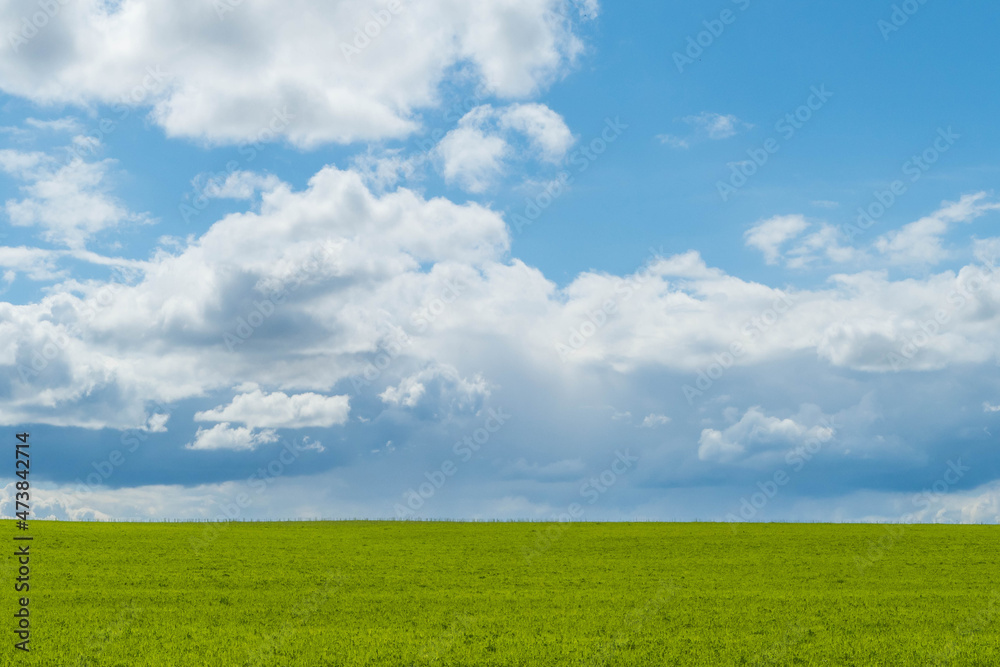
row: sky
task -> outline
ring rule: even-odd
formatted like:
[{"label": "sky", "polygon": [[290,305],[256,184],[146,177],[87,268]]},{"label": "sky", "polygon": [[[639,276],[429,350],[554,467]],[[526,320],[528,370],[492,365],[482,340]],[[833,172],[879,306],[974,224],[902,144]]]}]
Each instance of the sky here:
[{"label": "sky", "polygon": [[[7,433],[31,432],[33,510],[40,519],[339,518],[725,521],[893,521],[1000,522],[1000,302],[999,93],[990,74],[1000,62],[994,31],[1000,8],[988,3],[729,1],[600,3],[596,0],[283,0],[45,0],[0,4],[0,416]],[[14,515],[13,473],[0,490],[0,513]]]}]

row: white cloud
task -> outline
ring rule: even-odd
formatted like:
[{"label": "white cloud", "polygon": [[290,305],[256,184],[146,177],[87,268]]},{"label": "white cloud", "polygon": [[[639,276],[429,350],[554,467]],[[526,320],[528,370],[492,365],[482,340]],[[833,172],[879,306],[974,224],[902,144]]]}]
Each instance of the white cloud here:
[{"label": "white cloud", "polygon": [[[145,485],[121,488],[96,488],[86,495],[76,493],[73,486],[35,485],[32,500],[38,518],[60,520],[159,519],[167,517],[227,518],[219,508],[244,493],[253,501],[240,513],[243,518],[280,520],[289,516],[342,518],[394,516],[383,501],[369,499],[361,490],[373,481],[366,477],[351,486],[347,477],[329,473],[305,476],[283,476],[272,481],[265,498],[255,488],[240,481],[193,485]],[[836,497],[795,497],[783,512],[767,515],[794,521],[897,522],[901,520],[959,524],[1000,523],[1000,483],[990,482],[967,489],[951,489],[942,494],[921,492],[921,505],[914,504],[915,492],[849,492]],[[549,502],[510,494],[478,495],[464,488],[463,502],[452,515],[461,518],[548,518],[566,508],[556,496]],[[645,503],[640,506],[652,520],[671,520],[693,505],[690,517],[709,515],[722,519],[735,508],[728,499],[720,505],[717,495],[704,496],[696,489],[687,488],[659,503]],[[571,459],[545,465],[517,461],[504,471],[511,477],[537,481],[565,481],[588,473],[587,465]],[[616,508],[600,503],[587,510],[587,516],[607,520],[634,520],[638,511],[630,507]],[[15,510],[15,482],[0,488],[0,517],[13,518]],[[314,499],[323,493],[334,496],[330,507],[318,508]],[[737,498],[746,493],[745,486],[727,488]],[[788,498],[783,493],[768,506],[768,511]],[[686,507],[682,500],[696,496]],[[710,507],[700,500],[707,497]]]},{"label": "white cloud", "polygon": [[424,160],[420,157],[407,157],[403,155],[401,149],[392,149],[376,155],[370,150],[365,153],[357,155],[351,161],[352,170],[356,171],[362,178],[367,186],[375,192],[383,192],[394,187],[402,180],[414,177],[418,167]]},{"label": "white cloud", "polygon": [[598,15],[600,7],[599,6],[599,0],[573,0],[578,5],[581,16],[588,18],[594,18]]},{"label": "white cloud", "polygon": [[514,129],[526,135],[543,160],[553,163],[560,163],[574,142],[574,137],[561,116],[543,104],[515,104],[503,110],[499,117],[501,127]]},{"label": "white cloud", "polygon": [[[634,444],[642,463],[622,478],[607,512],[642,489],[661,488],[665,508],[681,476],[725,476],[717,464],[759,465],[813,438],[833,436],[819,418],[868,391],[887,405],[807,473],[849,480],[857,462],[906,452],[916,465],[959,436],[970,450],[990,445],[979,432],[997,408],[967,409],[996,394],[1000,283],[974,266],[914,277],[874,271],[844,273],[802,289],[778,288],[725,273],[692,252],[654,259],[629,274],[589,271],[556,280],[510,255],[510,232],[501,214],[484,205],[461,205],[396,186],[440,165],[446,180],[473,191],[486,192],[511,174],[542,183],[573,147],[574,137],[557,111],[524,101],[563,74],[582,48],[572,22],[599,11],[595,0],[503,0],[409,3],[370,45],[347,58],[341,50],[383,0],[239,3],[219,21],[210,2],[85,0],[65,5],[39,38],[0,55],[0,88],[45,106],[77,105],[94,114],[128,94],[167,134],[212,143],[283,140],[302,148],[329,142],[399,139],[419,130],[446,97],[482,90],[477,107],[433,151],[415,157],[378,143],[343,170],[328,166],[295,188],[267,174],[241,172],[203,184],[202,195],[252,201],[226,204],[233,212],[184,238],[165,239],[146,261],[132,263],[84,250],[94,235],[135,218],[109,189],[109,161],[59,162],[50,153],[0,152],[0,167],[25,183],[7,212],[71,250],[0,247],[3,280],[60,278],[58,258],[83,260],[105,270],[42,288],[34,303],[0,303],[0,391],[4,422],[137,429],[160,451],[170,451],[169,413],[149,411],[151,402],[197,402],[195,419],[213,422],[192,437],[186,449],[250,451],[275,442],[280,428],[334,428],[345,457],[320,457],[269,487],[280,500],[253,507],[254,513],[375,515],[412,484],[424,482],[422,463],[453,457],[455,442],[489,440],[447,494],[467,501],[460,512],[545,515],[565,506],[565,488],[548,494],[544,483],[598,474],[614,460],[607,443]],[[194,515],[233,496],[229,482],[190,488],[144,485],[142,465],[117,470],[115,484],[141,484],[74,499],[63,489],[46,489],[38,507],[55,516]],[[748,230],[745,243],[793,269],[869,260],[872,254],[846,246],[838,228],[798,216],[778,216]],[[955,223],[992,209],[973,196],[879,240],[878,254],[899,263],[945,256],[944,241]],[[734,116],[705,113],[683,119],[689,136],[661,135],[678,148],[731,137],[750,126]],[[949,498],[947,517],[998,516],[995,488]],[[70,117],[24,123],[39,133],[79,132],[79,123]],[[973,245],[978,262],[995,261],[1000,243],[988,238]],[[696,405],[683,391],[704,377],[714,381]],[[15,27],[23,12],[0,8],[0,26]],[[109,267],[135,271],[115,284],[102,277]],[[73,146],[94,152],[101,142],[76,134]],[[576,339],[582,343],[567,361],[556,348]],[[928,334],[928,318],[943,310],[950,317]],[[945,396],[925,391],[955,378]],[[889,359],[910,347],[904,369]],[[357,460],[377,460],[385,467],[367,468]]]},{"label": "white cloud", "polygon": [[668,134],[660,134],[655,137],[663,144],[674,148],[683,149],[689,148],[690,144],[688,140],[683,138]]},{"label": "white cloud", "polygon": [[89,238],[99,232],[126,222],[148,223],[149,219],[144,215],[131,212],[112,194],[108,181],[112,160],[89,162],[78,157],[61,161],[47,154],[4,149],[0,151],[0,169],[27,183],[20,188],[24,198],[6,200],[5,209],[13,225],[40,227],[46,240],[80,250]]},{"label": "white cloud", "polygon": [[[112,10],[101,0],[84,0],[63,5],[43,29],[45,34],[0,54],[0,89],[42,104],[125,103],[153,107],[152,118],[170,135],[227,143],[256,140],[268,131],[276,110],[287,109],[292,121],[269,129],[299,146],[404,137],[418,128],[418,110],[439,104],[438,86],[447,73],[459,69],[501,99],[527,97],[564,73],[584,47],[575,33],[574,18],[567,0],[493,0],[471,3],[431,0],[403,3],[403,9],[358,54],[349,52],[357,33],[385,3],[378,0],[339,0],[318,4],[304,0],[263,0],[235,5],[189,0],[149,0],[123,3]],[[12,5],[0,13],[2,34],[17,34],[24,11]],[[219,16],[218,7],[231,10]]]},{"label": "white cloud", "polygon": [[730,463],[760,451],[775,449],[787,450],[800,445],[811,439],[819,443],[825,443],[831,440],[835,432],[831,426],[817,424],[810,426],[790,418],[782,419],[767,416],[759,407],[752,407],[734,424],[721,431],[709,428],[702,431],[699,441],[698,458],[703,461],[722,463]]},{"label": "white cloud", "polygon": [[786,265],[790,268],[804,268],[824,257],[832,263],[843,263],[857,260],[862,254],[853,246],[841,244],[845,239],[845,234],[838,228],[828,224],[822,224],[818,230],[802,238],[791,248],[786,253]]},{"label": "white cloud", "polygon": [[32,280],[41,281],[50,280],[58,277],[64,274],[56,270],[56,263],[59,257],[59,253],[50,250],[20,246],[16,247],[0,246],[0,266],[11,270],[15,273],[22,273]]},{"label": "white cloud", "polygon": [[1000,237],[994,237],[983,239],[975,239],[973,245],[973,255],[977,261],[988,267],[993,267],[1000,263]]},{"label": "white cloud", "polygon": [[780,249],[783,244],[801,234],[810,224],[800,215],[785,215],[770,218],[759,223],[747,231],[744,236],[746,245],[758,249],[764,254],[765,260],[768,264],[776,264],[781,255]]},{"label": "white cloud", "polygon": [[719,140],[729,138],[736,135],[741,129],[753,127],[730,114],[721,114],[707,111],[696,115],[686,117],[682,120],[694,127],[700,133],[712,140]]},{"label": "white cloud", "polygon": [[[847,236],[840,228],[824,223],[809,235],[801,236],[811,226],[802,215],[785,215],[768,219],[748,230],[745,235],[746,244],[763,252],[767,264],[776,264],[783,259],[789,268],[799,269],[814,265],[822,258],[831,263],[870,262],[872,254],[845,243]],[[965,195],[957,202],[945,202],[939,210],[930,215],[877,238],[871,246],[891,265],[936,264],[951,254],[943,248],[943,237],[955,223],[971,221],[991,211],[1000,209],[1000,203],[988,202],[986,193]],[[974,242],[974,254],[983,263],[992,265],[1000,255],[1000,243],[988,238]],[[786,250],[782,246],[797,238],[797,242]]]},{"label": "white cloud", "polygon": [[[4,398],[6,423],[41,423],[102,428],[131,428],[148,421],[146,403],[184,400],[254,382],[286,394],[345,394],[334,385],[371,395],[379,409],[408,410],[412,417],[473,413],[509,367],[549,377],[554,395],[570,391],[583,373],[598,372],[628,375],[639,371],[671,374],[678,392],[736,342],[743,346],[732,371],[772,368],[793,359],[810,359],[822,367],[884,373],[901,372],[892,360],[917,334],[930,313],[949,308],[949,324],[920,345],[905,365],[905,372],[947,368],[955,364],[990,364],[1000,357],[998,341],[1000,286],[973,266],[916,279],[890,280],[887,274],[868,272],[837,276],[816,289],[786,291],[725,274],[693,252],[653,260],[629,276],[585,271],[561,289],[539,271],[507,256],[511,236],[500,215],[482,206],[425,198],[405,188],[376,197],[356,173],[325,167],[298,192],[285,184],[263,193],[253,211],[226,215],[203,234],[134,267],[140,277],[113,285],[108,301],[97,303],[108,283],[98,280],[61,286],[34,304],[0,304],[0,365],[12,381]],[[558,350],[610,300],[614,313],[564,362]],[[374,386],[353,383],[382,351],[397,346],[390,369],[375,373]],[[259,316],[231,348],[226,342],[252,314]],[[36,373],[33,364],[43,348],[53,352]],[[267,303],[274,285],[286,287],[283,299]],[[236,416],[217,407],[219,417],[237,424]],[[592,404],[606,405],[616,400],[604,395]]]},{"label": "white cloud", "polygon": [[259,389],[235,396],[229,405],[196,413],[194,419],[198,421],[239,422],[251,428],[285,428],[328,427],[345,423],[350,413],[349,397],[345,395],[327,396],[311,393],[288,395],[282,392],[266,393]]},{"label": "white cloud", "polygon": [[[492,105],[481,105],[471,110],[460,119],[457,127],[446,134],[434,149],[434,154],[443,162],[443,175],[448,183],[457,183],[467,191],[480,193],[490,188],[504,172],[508,161],[513,158],[524,160],[533,157],[552,164],[560,163],[575,140],[561,116],[543,104],[517,104],[496,110]],[[528,141],[528,147],[520,156],[512,143],[516,140],[514,133],[522,134]]]},{"label": "white cloud", "polygon": [[247,171],[236,171],[229,174],[223,179],[214,178],[207,181],[200,190],[205,197],[214,198],[249,199],[254,197],[256,193],[270,191],[280,186],[282,182],[274,174],[263,174]]},{"label": "white cloud", "polygon": [[671,418],[665,415],[652,413],[644,418],[641,426],[645,428],[653,428],[671,423]]},{"label": "white cloud", "polygon": [[476,127],[459,127],[449,132],[436,147],[436,151],[443,161],[443,174],[447,183],[457,183],[469,192],[481,193],[488,189],[503,172],[503,161],[510,151],[510,147],[502,137],[488,134]]},{"label": "white cloud", "polygon": [[660,134],[655,136],[662,144],[679,149],[688,149],[694,142],[705,140],[717,141],[733,137],[742,130],[752,128],[751,124],[745,122],[733,115],[705,111],[696,115],[691,115],[683,118],[682,121],[693,128],[692,133],[687,137],[668,134]]},{"label": "white cloud", "polygon": [[894,264],[935,264],[947,258],[949,254],[943,246],[943,237],[953,224],[971,221],[991,211],[1000,210],[1000,203],[987,201],[987,193],[981,192],[962,196],[958,202],[943,202],[941,208],[932,214],[884,235],[876,240],[875,248]]},{"label": "white cloud", "polygon": [[[4,418],[15,424],[39,419],[48,423],[129,428],[146,421],[144,401],[168,402],[229,388],[250,380],[292,393],[328,393],[333,384],[362,370],[369,355],[388,337],[381,327],[388,312],[410,327],[423,298],[452,277],[482,284],[478,268],[503,256],[510,242],[501,216],[475,204],[457,205],[442,199],[426,200],[406,189],[375,198],[355,173],[328,168],[315,175],[305,190],[293,193],[286,185],[264,193],[257,211],[227,216],[202,235],[135,267],[142,274],[129,284],[92,281],[63,286],[37,303],[22,305],[0,304],[0,363],[17,381],[6,396]],[[287,294],[281,304],[271,301],[267,323],[230,350],[225,342],[278,284]],[[465,308],[440,316],[434,327],[447,326],[452,314],[464,320]],[[49,358],[33,362],[50,340],[60,341]],[[305,355],[286,341],[296,338],[304,344]],[[500,269],[500,275],[526,273],[527,269]],[[432,361],[433,351],[418,352],[423,361]],[[107,397],[95,406],[87,397],[94,395]]]},{"label": "white cloud", "polygon": [[61,132],[80,133],[82,130],[82,126],[76,118],[72,117],[64,117],[59,119],[47,120],[41,120],[33,118],[26,118],[24,122],[29,126],[40,130],[56,132]]},{"label": "white cloud", "polygon": [[985,412],[990,413],[1000,412],[1000,405],[993,405],[987,402],[984,402],[983,407]]},{"label": "white cloud", "polygon": [[223,422],[216,425],[209,429],[199,428],[194,441],[184,446],[188,450],[220,450],[251,451],[261,445],[276,442],[279,438],[273,430],[256,431],[252,428],[242,427],[231,428],[229,423]]},{"label": "white cloud", "polygon": [[170,415],[169,413],[155,413],[150,416],[143,430],[152,433],[162,433],[167,431],[166,424],[169,421]]},{"label": "white cloud", "polygon": [[441,365],[427,368],[403,378],[397,385],[387,387],[379,396],[386,404],[411,408],[417,407],[424,399],[429,398],[428,393],[430,387],[433,391],[434,405],[462,410],[473,408],[490,395],[490,385],[479,375],[470,380],[462,377],[454,367],[447,365]]}]

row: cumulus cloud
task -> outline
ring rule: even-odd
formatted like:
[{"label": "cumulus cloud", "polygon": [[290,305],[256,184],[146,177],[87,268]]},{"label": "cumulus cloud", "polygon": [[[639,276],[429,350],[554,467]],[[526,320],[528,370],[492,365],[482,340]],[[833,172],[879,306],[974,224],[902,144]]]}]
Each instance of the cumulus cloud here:
[{"label": "cumulus cloud", "polygon": [[[456,205],[441,199],[427,200],[405,189],[376,198],[356,174],[329,168],[317,173],[305,190],[293,193],[285,186],[264,193],[258,211],[229,216],[174,252],[161,251],[154,260],[137,267],[141,274],[133,283],[86,282],[28,305],[0,304],[0,334],[5,352],[0,361],[19,382],[5,389],[10,423],[38,420],[130,428],[144,419],[144,400],[172,401],[253,381],[265,386],[326,394],[333,384],[360,371],[389,334],[382,327],[388,312],[411,328],[422,297],[454,277],[482,284],[477,268],[504,255],[510,240],[501,216],[476,204]],[[286,340],[297,337],[312,352],[300,356]],[[248,320],[261,325],[246,339],[236,335]],[[277,355],[284,360],[258,363],[257,354]],[[105,396],[96,410],[86,397]],[[499,269],[500,274],[526,273],[526,269]],[[443,315],[435,324],[448,323]]]},{"label": "cumulus cloud", "polygon": [[185,449],[196,450],[224,450],[247,451],[256,449],[260,445],[276,442],[279,438],[274,431],[267,429],[259,431],[252,428],[242,427],[231,427],[229,423],[224,422],[215,425],[209,429],[199,428],[195,436],[195,440],[185,445]]},{"label": "cumulus cloud", "polygon": [[[757,473],[812,442],[829,442],[796,486],[824,497],[790,494],[785,516],[829,518],[829,498],[841,493],[843,519],[885,516],[938,473],[930,467],[959,448],[990,462],[1000,346],[999,240],[974,240],[975,264],[913,275],[898,270],[949,258],[949,234],[959,225],[996,209],[991,197],[976,193],[855,250],[835,225],[793,214],[762,219],[744,237],[770,264],[817,271],[835,263],[841,272],[799,288],[750,280],[710,265],[696,251],[662,250],[626,271],[586,271],[557,279],[511,255],[511,229],[491,206],[451,201],[400,185],[439,167],[448,184],[481,194],[517,178],[542,183],[564,164],[576,139],[558,111],[537,102],[537,94],[568,71],[582,49],[577,27],[599,11],[597,0],[432,0],[408,4],[368,38],[362,36],[381,0],[228,3],[87,0],[66,4],[36,37],[0,53],[0,89],[61,115],[1,130],[22,147],[67,136],[76,161],[29,149],[0,151],[0,168],[23,187],[5,206],[11,219],[61,248],[0,247],[3,280],[64,281],[10,289],[23,303],[0,303],[0,423],[94,429],[65,450],[51,473],[65,482],[107,455],[104,429],[119,429],[150,458],[169,451],[176,466],[127,464],[114,469],[113,488],[39,487],[38,510],[55,518],[209,516],[239,491],[244,459],[262,457],[284,429],[334,429],[335,453],[308,439],[294,449],[295,461],[264,485],[270,498],[247,509],[247,516],[394,516],[393,505],[445,460],[462,460],[446,494],[427,499],[426,512],[439,515],[548,518],[574,498],[578,482],[601,477],[626,445],[639,457],[587,517],[724,515],[757,481]],[[104,257],[85,247],[107,230],[145,220],[112,194],[116,163],[92,157],[103,145],[63,108],[101,114],[100,104],[115,104],[114,115],[137,109],[166,134],[209,145],[280,141],[302,150],[332,143],[372,142],[305,180],[249,171],[195,179],[197,194],[228,199],[229,214],[182,238],[162,238],[141,261]],[[986,464],[921,518],[960,521],[1000,517]],[[660,137],[676,148],[731,138],[751,126],[735,116],[708,112],[681,118],[682,133]],[[422,131],[448,99],[472,92],[471,111],[413,155],[391,143]],[[197,486],[158,483],[207,458],[237,462],[203,471],[215,481]],[[179,449],[171,405],[192,413],[201,426]],[[852,497],[859,479],[876,486],[891,468],[893,490]],[[16,31],[24,10],[0,7],[0,26]],[[85,275],[69,277],[70,259],[90,264]],[[10,485],[0,491],[3,512],[10,508]],[[267,163],[281,168],[288,152]],[[811,205],[835,213],[830,201]]]},{"label": "cumulus cloud", "polygon": [[[434,107],[439,101],[438,87],[446,73],[459,68],[502,100],[534,94],[566,71],[584,47],[575,32],[584,10],[576,17],[568,0],[497,0],[460,4],[445,0],[408,3],[372,39],[364,35],[365,26],[385,4],[376,0],[340,0],[324,3],[268,0],[234,5],[187,0],[150,0],[113,4],[95,0],[63,4],[39,36],[5,50],[0,58],[0,89],[42,104],[121,103],[152,108],[151,118],[171,136],[188,137],[215,143],[234,143],[278,135],[299,146],[404,137],[419,128],[418,109]],[[0,27],[5,35],[19,33],[23,10],[11,4],[0,12]],[[292,121],[273,126],[275,112],[286,110]]]},{"label": "cumulus cloud", "polygon": [[788,241],[796,237],[808,228],[809,224],[802,215],[785,215],[772,217],[757,224],[745,232],[744,236],[746,245],[760,250],[764,255],[765,261],[769,264],[776,264],[781,256],[781,246]]},{"label": "cumulus cloud", "polygon": [[113,161],[108,159],[91,162],[76,156],[64,161],[45,153],[2,149],[0,153],[0,169],[26,183],[19,188],[24,196],[20,199],[8,199],[5,204],[6,213],[14,226],[39,227],[46,240],[76,249],[83,248],[87,240],[97,233],[125,222],[149,223],[147,216],[130,211],[118,198],[112,195],[108,180]]},{"label": "cumulus cloud", "polygon": [[350,412],[349,397],[345,395],[327,396],[311,393],[288,395],[282,392],[266,393],[258,389],[234,397],[230,404],[194,414],[195,421],[239,422],[251,428],[285,428],[328,427],[346,422]]},{"label": "cumulus cloud", "polygon": [[797,242],[785,252],[786,266],[794,269],[808,267],[821,259],[825,259],[834,264],[856,261],[862,257],[862,252],[850,245],[845,243],[846,236],[842,230],[826,223],[820,225],[819,229],[805,236],[799,238]]},{"label": "cumulus cloud", "polygon": [[270,191],[280,186],[282,181],[272,174],[263,174],[247,171],[236,171],[229,174],[223,179],[213,178],[204,183],[200,193],[209,198],[252,199],[257,193]]},{"label": "cumulus cloud", "polygon": [[[878,270],[838,275],[810,289],[782,289],[730,275],[693,252],[651,257],[630,273],[583,272],[562,286],[509,254],[510,232],[501,215],[484,206],[429,199],[405,187],[376,195],[357,172],[326,167],[299,189],[283,183],[262,190],[252,210],[228,214],[200,235],[157,250],[132,280],[114,283],[98,280],[62,285],[32,304],[0,304],[0,361],[6,423],[146,430],[150,438],[165,434],[166,420],[150,418],[150,402],[199,401],[195,418],[219,422],[197,430],[185,450],[252,451],[274,442],[279,428],[339,428],[353,456],[379,457],[406,490],[408,472],[429,464],[404,458],[417,442],[445,460],[455,443],[480,431],[491,408],[518,415],[490,439],[466,490],[481,501],[468,512],[497,511],[499,497],[524,497],[510,511],[560,502],[529,485],[544,479],[571,479],[581,466],[553,462],[583,460],[583,474],[594,474],[609,465],[607,443],[626,440],[644,445],[644,485],[663,472],[722,465],[735,470],[759,465],[822,434],[821,414],[835,414],[842,396],[877,387],[889,403],[923,381],[921,373],[977,368],[963,407],[996,395],[992,371],[1000,354],[995,332],[1000,325],[1000,282],[976,266],[900,280]],[[852,433],[850,465],[863,456],[901,456],[900,420],[880,432],[867,417]],[[685,393],[735,343],[741,345],[723,375],[692,404]],[[341,489],[364,465],[324,478]],[[720,416],[736,394],[744,405],[767,405]],[[947,322],[926,334],[927,318],[947,308]],[[617,406],[618,420],[580,405]],[[804,385],[822,410],[800,408]],[[204,395],[231,391],[229,402],[204,404]],[[508,471],[487,487],[483,470]],[[375,512],[381,500],[370,497],[360,510]],[[907,461],[925,455],[915,444]],[[962,412],[954,406],[936,417]]]},{"label": "cumulus cloud", "polygon": [[[575,140],[561,116],[543,104],[517,104],[502,108],[495,108],[491,105],[481,105],[471,110],[460,119],[457,127],[446,134],[433,151],[443,164],[442,172],[447,182],[457,183],[467,191],[480,193],[491,187],[503,173],[508,161],[518,156],[522,161],[531,158],[554,164],[561,163]],[[518,134],[526,138],[529,146],[520,152],[514,147]]]},{"label": "cumulus cloud", "polygon": [[489,384],[483,377],[478,375],[470,380],[462,377],[455,368],[449,365],[435,365],[403,378],[397,385],[388,387],[378,396],[387,404],[409,408],[417,407],[424,399],[432,398],[436,407],[464,410],[476,407],[491,394]]},{"label": "cumulus cloud", "polygon": [[501,127],[514,129],[526,135],[535,149],[543,160],[553,163],[560,163],[574,142],[574,137],[561,116],[543,104],[515,104],[503,110],[500,114],[500,123]]},{"label": "cumulus cloud", "polygon": [[[240,482],[182,485],[146,485],[124,488],[96,488],[83,495],[70,486],[39,483],[33,487],[33,506],[39,518],[62,520],[108,520],[112,518],[152,519],[188,517],[226,519],[222,507],[241,494],[247,494],[253,502],[240,515],[246,518],[281,519],[290,514],[301,517],[352,518],[359,516],[394,517],[384,502],[348,497],[372,482],[366,478],[347,488],[342,480],[328,474],[309,477],[280,477],[271,481],[264,496],[259,489]],[[965,488],[948,487],[945,493],[938,493],[931,484],[906,492],[880,491],[854,491],[837,498],[836,508],[831,511],[831,498],[781,494],[767,506],[786,505],[787,516],[800,521],[850,521],[873,522],[1000,523],[1000,483],[988,482]],[[503,494],[491,499],[467,493],[463,504],[451,515],[467,519],[496,518],[546,518],[565,509],[556,499],[551,503],[521,495]],[[548,464],[529,463],[520,458],[500,474],[515,485],[521,478],[532,483],[569,481],[587,473],[586,463],[570,459]],[[698,490],[684,489],[676,492],[664,491],[664,503],[645,503],[637,508],[618,508],[602,503],[588,508],[587,516],[603,520],[634,520],[639,512],[651,518],[676,517],[682,495],[697,495]],[[696,516],[723,520],[731,507],[706,496],[709,506],[699,502]],[[15,483],[0,487],[0,515],[13,518],[15,510]],[[335,504],[321,511],[311,498],[336,487]],[[941,476],[951,468],[945,463],[933,474]],[[733,488],[737,497],[747,491]]]},{"label": "cumulus cloud", "polygon": [[[768,264],[777,264],[782,260],[787,267],[798,269],[813,266],[820,260],[826,260],[829,264],[871,262],[872,253],[849,244],[847,234],[839,228],[826,223],[811,224],[802,215],[775,216],[758,224],[745,233],[746,245],[760,250]],[[871,251],[889,265],[933,265],[955,254],[944,248],[944,237],[956,223],[969,222],[990,212],[1000,209],[1000,204],[990,201],[986,192],[963,195],[958,202],[944,202],[939,210],[914,222],[880,236],[871,245]],[[974,242],[974,255],[984,263],[992,265],[1000,255],[995,239],[981,239]]]},{"label": "cumulus cloud", "polygon": [[947,258],[949,254],[943,245],[943,237],[954,224],[971,221],[991,211],[1000,210],[1000,204],[989,200],[986,192],[963,195],[958,202],[944,202],[939,210],[899,229],[888,233],[876,240],[875,248],[893,264],[935,264]]},{"label": "cumulus cloud", "polygon": [[977,261],[986,266],[992,267],[1000,263],[1000,237],[994,237],[983,239],[975,239],[973,245],[973,255]]},{"label": "cumulus cloud", "polygon": [[810,440],[820,443],[828,442],[834,435],[835,429],[828,424],[808,425],[790,418],[782,419],[766,415],[759,406],[751,408],[735,423],[723,430],[708,428],[702,431],[699,441],[698,456],[700,460],[721,463],[731,463],[760,451],[778,448],[784,451],[804,444]]},{"label": "cumulus cloud", "polygon": [[400,181],[413,177],[417,172],[418,167],[425,161],[417,157],[404,155],[401,149],[390,149],[377,154],[370,149],[365,153],[357,155],[352,159],[352,169],[360,175],[367,186],[376,192],[383,192],[397,185]]},{"label": "cumulus cloud", "polygon": [[671,418],[665,415],[653,413],[646,416],[640,425],[645,428],[653,428],[671,423]]},{"label": "cumulus cloud", "polygon": [[152,433],[163,433],[167,432],[166,425],[170,417],[170,413],[153,413],[149,418],[142,430]]},{"label": "cumulus cloud", "polygon": [[[0,362],[17,381],[5,388],[7,423],[39,422],[125,429],[146,421],[145,401],[177,401],[253,381],[291,396],[308,392],[328,397],[336,384],[363,375],[373,356],[395,348],[391,370],[381,373],[377,392],[386,406],[451,411],[450,405],[473,405],[494,382],[475,361],[505,349],[519,362],[562,376],[573,369],[597,368],[627,374],[643,368],[694,374],[715,362],[717,353],[742,345],[736,366],[755,367],[806,355],[831,366],[871,372],[918,371],[995,361],[999,347],[990,327],[1000,325],[998,281],[974,266],[917,279],[893,280],[878,272],[836,275],[826,287],[789,292],[739,278],[707,265],[696,252],[656,258],[629,276],[584,272],[560,289],[536,269],[506,258],[510,234],[500,215],[482,206],[427,199],[405,188],[376,197],[354,172],[325,168],[300,192],[283,185],[263,193],[259,210],[226,216],[201,236],[138,267],[139,280],[109,286],[96,280],[24,305],[0,304]],[[929,337],[922,332],[929,313],[947,309],[950,319]],[[600,330],[581,334],[598,311],[603,314]]]},{"label": "cumulus cloud", "polygon": [[773,265],[783,262],[786,267],[793,269],[802,269],[814,266],[822,261],[828,264],[839,264],[860,261],[865,255],[863,251],[849,244],[846,233],[841,229],[827,223],[809,223],[804,216],[796,214],[772,217],[759,223],[744,233],[745,244],[761,251],[767,264]]},{"label": "cumulus cloud", "polygon": [[491,186],[503,171],[503,161],[511,149],[504,139],[498,136],[488,135],[480,128],[464,126],[451,131],[443,138],[436,148],[437,153],[443,161],[443,175],[448,183],[457,183],[470,192],[481,193]]},{"label": "cumulus cloud", "polygon": [[23,246],[16,247],[0,246],[0,267],[10,269],[13,275],[22,273],[32,280],[45,281],[56,278],[65,274],[57,269],[56,265],[60,255],[54,251],[38,248],[31,248]]}]

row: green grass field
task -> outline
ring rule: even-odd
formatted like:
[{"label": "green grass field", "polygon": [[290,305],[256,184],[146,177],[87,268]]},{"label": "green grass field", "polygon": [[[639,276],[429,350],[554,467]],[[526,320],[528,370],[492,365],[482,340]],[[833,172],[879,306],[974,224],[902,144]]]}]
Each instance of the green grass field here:
[{"label": "green grass field", "polygon": [[5,559],[3,664],[68,666],[437,665],[1000,665],[1000,553],[997,528],[987,526],[602,523],[598,524],[335,522],[204,524],[112,524],[33,521],[30,606],[33,635],[30,656],[14,650],[14,558]]}]

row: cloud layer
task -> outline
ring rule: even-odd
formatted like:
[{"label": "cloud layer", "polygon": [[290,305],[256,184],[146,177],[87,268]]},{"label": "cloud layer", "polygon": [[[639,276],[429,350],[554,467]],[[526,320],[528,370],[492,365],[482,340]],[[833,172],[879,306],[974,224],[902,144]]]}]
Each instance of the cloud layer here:
[{"label": "cloud layer", "polygon": [[[651,126],[609,114],[602,136],[578,147],[574,113],[543,93],[571,71],[585,49],[581,36],[600,9],[594,0],[244,2],[85,1],[56,5],[44,25],[28,31],[22,6],[0,4],[0,28],[15,36],[0,57],[0,88],[32,113],[2,132],[12,145],[0,150],[0,170],[10,185],[3,210],[17,240],[0,247],[1,289],[18,295],[0,304],[0,423],[31,428],[61,447],[38,486],[39,509],[55,518],[213,517],[246,493],[240,516],[414,516],[551,518],[582,502],[588,518],[677,518],[998,520],[996,447],[1000,393],[1000,237],[988,230],[1000,207],[984,186],[957,186],[893,230],[887,220],[868,237],[839,222],[836,204],[810,195],[819,216],[784,206],[758,209],[738,223],[731,250],[750,265],[689,249],[682,235],[623,270],[545,271],[525,260],[534,242],[512,214],[535,188],[573,207],[615,181],[587,170],[622,128]],[[223,212],[182,231],[120,198],[121,163],[103,155],[121,144],[83,128],[136,112],[150,123],[153,147],[183,145],[198,165],[215,145],[276,141],[291,146],[221,175],[171,174]],[[673,147],[730,139],[752,126],[731,113],[680,111],[686,134],[659,136]],[[469,96],[437,131],[416,139],[456,94]],[[582,223],[620,225],[619,208],[593,206]],[[115,235],[141,228],[145,237],[132,252]],[[564,218],[550,238],[578,233]],[[582,177],[557,178],[570,162]],[[12,489],[0,492],[0,508],[9,509]]]},{"label": "cloud layer", "polygon": [[281,137],[298,146],[404,137],[420,127],[419,110],[437,104],[440,85],[448,72],[462,69],[470,79],[503,100],[528,96],[555,80],[584,48],[573,28],[583,17],[568,0],[506,0],[499,2],[341,0],[319,4],[304,1],[204,2],[197,0],[107,3],[102,0],[62,3],[41,29],[24,29],[31,12],[13,2],[0,5],[0,31],[16,37],[0,58],[0,90],[43,104],[120,104],[152,107],[152,118],[171,136],[192,138],[214,143],[253,142]]}]

